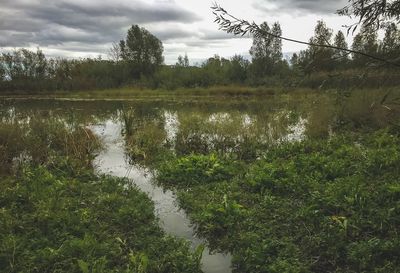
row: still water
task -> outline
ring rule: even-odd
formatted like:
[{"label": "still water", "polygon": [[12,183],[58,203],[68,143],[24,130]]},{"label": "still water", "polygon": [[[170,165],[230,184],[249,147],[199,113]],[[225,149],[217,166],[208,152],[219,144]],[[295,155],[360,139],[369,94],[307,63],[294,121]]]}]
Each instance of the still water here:
[{"label": "still water", "polygon": [[[138,167],[134,165],[130,165],[125,155],[124,140],[120,133],[122,128],[120,124],[110,120],[100,125],[92,126],[94,132],[101,136],[105,145],[105,149],[96,159],[95,165],[99,172],[110,174],[115,176],[128,178],[152,199],[155,205],[156,214],[159,218],[163,228],[168,234],[189,240],[194,248],[205,241],[196,237],[193,229],[184,211],[180,210],[176,203],[175,196],[170,190],[164,190],[152,183],[152,174],[144,168]],[[221,272],[221,273],[230,272],[231,256],[227,254],[218,253],[210,254],[209,248],[205,247],[202,257],[202,268],[204,272],[214,273]]]}]

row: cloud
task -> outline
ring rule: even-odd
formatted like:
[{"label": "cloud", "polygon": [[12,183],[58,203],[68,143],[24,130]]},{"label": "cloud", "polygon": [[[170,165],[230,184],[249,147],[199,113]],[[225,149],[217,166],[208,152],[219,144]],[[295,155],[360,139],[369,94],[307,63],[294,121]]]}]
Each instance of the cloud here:
[{"label": "cloud", "polygon": [[[124,38],[129,27],[134,23],[144,27],[160,39],[164,45],[164,52],[166,63],[174,63],[178,55],[186,53],[191,57],[199,59],[209,57],[215,54],[223,56],[231,56],[236,53],[247,52],[251,45],[251,40],[248,36],[239,38],[219,30],[210,9],[211,1],[190,0],[30,0],[0,0],[0,50],[9,50],[15,47],[23,47],[33,49],[40,47],[47,56],[74,57],[92,57],[101,54],[105,56],[112,43]],[[347,3],[347,0],[330,1],[326,0],[252,0],[247,3],[239,0],[221,0],[234,15],[259,22],[273,18],[282,24],[285,34],[305,40],[312,35],[316,15],[321,19],[332,19],[332,14]],[[343,24],[345,18],[341,17],[337,20],[336,29]],[[297,47],[291,47],[288,51],[297,51]]]},{"label": "cloud", "polygon": [[280,13],[303,14],[308,13],[329,15],[327,14],[334,14],[337,10],[342,8],[348,4],[348,0],[338,0],[334,1],[320,0],[259,0],[253,4],[253,7],[259,10],[261,10],[270,14],[273,13]]},{"label": "cloud", "polygon": [[151,33],[164,42],[168,42],[172,40],[176,40],[189,39],[196,36],[198,34],[194,32],[186,29],[179,24],[162,24],[155,26],[151,26]]},{"label": "cloud", "polygon": [[[2,6],[0,12],[0,47],[25,46],[35,44],[44,47],[59,45],[68,42],[78,42],[89,47],[93,45],[106,44],[119,40],[124,37],[128,28],[133,24],[141,25],[163,23],[192,23],[200,19],[196,14],[181,7],[171,1],[118,0],[114,1],[92,0],[61,0],[57,1],[47,0],[2,0]],[[160,36],[165,39],[182,37],[191,34],[183,31],[166,29]]]},{"label": "cloud", "polygon": [[[112,43],[124,38],[127,30],[132,24],[138,24],[145,27],[164,42],[166,59],[176,59],[175,55],[193,51],[200,52],[217,47],[224,47],[226,41],[236,37],[217,30],[215,25],[210,21],[211,26],[205,25],[198,15],[173,1],[147,0],[118,0],[114,1],[92,0],[60,0],[56,1],[44,0],[2,0],[3,2],[0,12],[0,46],[5,48],[20,47],[34,48],[38,46],[45,49],[45,53],[49,52],[49,56],[59,53],[64,57],[76,56],[76,54],[87,56],[97,53],[106,54]],[[197,22],[199,27],[192,27]]]},{"label": "cloud", "polygon": [[[241,36],[236,36],[230,33],[227,33],[221,30],[209,30],[202,29],[199,33],[199,37],[203,40],[221,40],[234,39],[241,38]],[[247,38],[247,36],[243,37],[246,38]]]}]

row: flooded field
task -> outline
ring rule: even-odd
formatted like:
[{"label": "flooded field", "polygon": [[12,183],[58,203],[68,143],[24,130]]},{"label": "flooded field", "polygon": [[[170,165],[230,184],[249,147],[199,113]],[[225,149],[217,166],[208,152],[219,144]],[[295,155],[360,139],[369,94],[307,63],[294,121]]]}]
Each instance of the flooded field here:
[{"label": "flooded field", "polygon": [[[361,106],[351,112],[342,104],[336,104],[334,96],[309,94],[300,96],[281,96],[264,98],[204,99],[198,101],[186,100],[132,100],[128,101],[96,100],[6,99],[0,101],[2,123],[5,131],[13,126],[19,130],[15,135],[31,134],[32,130],[43,137],[42,142],[29,141],[30,147],[13,148],[5,151],[10,157],[2,159],[2,167],[10,170],[25,162],[42,162],[42,152],[54,143],[67,157],[75,156],[93,168],[98,175],[107,174],[128,180],[154,203],[154,212],[165,234],[189,241],[191,252],[202,251],[201,268],[203,272],[264,272],[261,266],[267,257],[269,242],[265,236],[276,236],[275,231],[265,229],[268,225],[262,215],[269,215],[264,205],[277,210],[274,220],[291,211],[305,200],[302,192],[309,186],[314,192],[323,189],[309,182],[298,189],[291,179],[300,182],[297,174],[309,168],[309,175],[303,174],[314,183],[319,179],[332,179],[324,173],[314,174],[319,162],[325,162],[321,168],[327,168],[328,157],[336,154],[317,143],[331,139],[325,146],[337,144],[336,135],[362,127],[367,123],[375,129],[384,128],[389,119],[386,112],[381,109],[367,110]],[[80,132],[89,142],[78,147],[73,140],[71,148],[56,143],[57,135],[52,132],[58,126],[67,132]],[[283,194],[295,202],[290,210],[280,213],[272,196]],[[300,241],[291,242],[286,245],[275,246],[294,256],[287,259],[307,260],[295,249]],[[347,177],[339,167],[332,166],[323,172],[334,173],[331,177]],[[300,157],[308,149],[317,153],[310,160]],[[272,186],[270,179],[282,180],[284,184]],[[365,111],[370,111],[369,120],[359,118]],[[313,267],[312,263],[305,262],[297,268]],[[5,143],[13,143],[11,134],[4,138]],[[261,239],[266,249],[259,250],[257,244]],[[287,155],[275,158],[282,153],[281,149],[287,149]],[[296,142],[300,146],[311,144],[310,148],[298,148]],[[90,146],[96,141],[100,141],[97,148]],[[282,201],[282,209],[290,204]],[[369,101],[362,101],[358,104],[368,105]],[[43,125],[34,128],[35,121]],[[339,154],[333,160],[343,160]],[[13,146],[2,144],[5,149]],[[354,142],[346,140],[350,147]],[[85,128],[80,131],[73,128]],[[339,222],[346,218],[337,218]]]},{"label": "flooded field", "polygon": [[[235,101],[231,104],[224,102],[183,103],[175,102],[163,103],[155,102],[72,101],[64,100],[32,100],[20,99],[2,101],[2,119],[16,119],[21,122],[28,121],[32,118],[46,119],[48,117],[56,117],[66,123],[81,123],[94,131],[100,138],[104,145],[104,150],[95,158],[94,165],[98,172],[128,178],[154,201],[156,213],[164,230],[169,234],[191,241],[193,249],[208,242],[196,235],[192,225],[183,210],[179,208],[174,193],[154,184],[152,162],[167,150],[177,153],[207,152],[215,149],[221,152],[237,151],[245,155],[247,141],[257,142],[262,147],[271,143],[270,141],[290,140],[294,141],[301,140],[305,133],[305,120],[295,105],[290,106],[283,102],[262,101],[258,102]],[[206,247],[203,253],[202,263],[204,272],[231,272],[231,257],[229,253],[213,253]],[[131,120],[126,116],[131,114]]]}]

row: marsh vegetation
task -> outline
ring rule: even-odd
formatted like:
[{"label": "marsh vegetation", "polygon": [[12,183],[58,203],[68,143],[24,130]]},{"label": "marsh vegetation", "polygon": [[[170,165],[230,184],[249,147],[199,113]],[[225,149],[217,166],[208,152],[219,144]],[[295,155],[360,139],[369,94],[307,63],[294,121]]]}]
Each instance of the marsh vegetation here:
[{"label": "marsh vegetation", "polygon": [[377,90],[346,93],[334,92],[298,92],[260,97],[235,96],[230,99],[206,96],[201,100],[194,101],[170,95],[162,100],[145,98],[129,101],[81,101],[30,99],[7,99],[1,101],[0,151],[1,155],[0,265],[8,272],[56,271],[61,272],[201,272],[201,248],[194,249],[187,240],[166,234],[154,209],[154,203],[131,180],[103,175],[96,166],[96,159],[103,149],[105,140],[92,127],[110,123],[118,125],[126,164],[149,173],[154,180],[144,180],[176,194],[178,204],[187,214],[198,237],[205,238],[208,248],[217,252],[232,254],[232,271],[237,272],[397,272],[400,266],[396,257],[400,250],[398,233],[399,205],[400,149],[398,91],[394,89],[389,93]]},{"label": "marsh vegetation", "polygon": [[[399,1],[352,0],[336,13],[359,19],[347,29],[355,35],[350,46],[341,30],[335,32],[322,20],[318,21],[309,42],[286,38],[279,22],[257,23],[233,16],[216,3],[211,8],[220,30],[252,39],[249,56],[237,55],[226,58],[216,55],[194,64],[187,55],[179,56],[175,64],[165,65],[161,40],[140,25],[131,25],[125,36],[111,47],[107,60],[101,57],[80,59],[46,57],[40,49],[6,48],[0,54],[0,272],[161,273],[360,273],[400,272],[400,63]],[[67,24],[64,15],[53,25],[56,12],[35,12],[35,3],[25,1],[5,8],[5,44],[15,46],[18,40],[29,46],[34,36],[45,38],[47,46],[54,45],[53,52],[97,50],[108,41],[132,14],[148,26],[160,26],[169,48],[175,53],[177,48],[201,48],[193,41],[207,41],[207,48],[223,44],[219,35],[205,35],[200,25],[195,36],[185,26],[204,21],[198,17],[191,20],[178,9],[156,3],[156,8],[147,14],[145,3],[133,3],[133,8],[114,2],[104,10],[99,2],[93,11],[90,5],[60,3],[52,5],[65,13],[75,10],[73,25]],[[282,40],[308,45],[301,52],[283,54]],[[36,15],[18,25],[15,20],[7,21],[8,13]],[[86,16],[118,29],[113,35],[100,25],[93,28]],[[82,40],[94,39],[91,50],[78,46]],[[176,27],[174,16],[184,20],[181,27],[168,32],[169,27]],[[293,4],[295,13],[314,3]],[[48,21],[52,28],[42,28],[41,24]],[[44,14],[50,14],[53,19],[43,20]],[[99,40],[97,28],[105,32]],[[190,41],[178,41],[190,35]],[[78,28],[83,21],[88,28]],[[65,35],[57,42],[57,35]]]},{"label": "marsh vegetation", "polygon": [[[102,148],[102,142],[82,120],[67,112],[57,113],[52,109],[41,110],[33,108],[27,111],[20,112],[18,108],[2,106],[0,142],[1,153],[0,236],[0,266],[4,272],[200,272],[200,263],[201,253],[190,252],[188,243],[165,234],[158,224],[152,201],[133,184],[129,180],[96,174],[93,168],[93,161],[96,155]],[[99,118],[84,117],[87,123],[87,118],[94,122]]]}]

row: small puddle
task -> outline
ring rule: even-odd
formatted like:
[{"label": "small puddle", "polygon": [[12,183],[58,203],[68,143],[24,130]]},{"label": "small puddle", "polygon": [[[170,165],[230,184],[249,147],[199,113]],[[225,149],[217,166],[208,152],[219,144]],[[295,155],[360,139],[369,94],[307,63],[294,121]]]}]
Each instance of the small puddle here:
[{"label": "small puddle", "polygon": [[[193,249],[200,244],[206,242],[202,239],[196,237],[186,213],[177,206],[176,198],[172,191],[166,190],[152,183],[152,176],[150,172],[145,169],[129,164],[125,156],[124,141],[121,135],[121,124],[115,121],[109,120],[103,124],[91,127],[95,133],[102,137],[105,145],[104,150],[95,160],[95,166],[99,172],[119,177],[129,178],[137,187],[148,195],[153,201],[155,205],[155,212],[161,222],[162,227],[167,234],[186,239],[190,241]],[[232,272],[231,267],[231,255],[219,253],[210,254],[209,248],[205,247],[202,258],[202,270],[206,273],[225,273]]]}]

